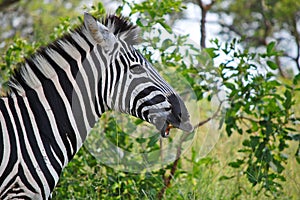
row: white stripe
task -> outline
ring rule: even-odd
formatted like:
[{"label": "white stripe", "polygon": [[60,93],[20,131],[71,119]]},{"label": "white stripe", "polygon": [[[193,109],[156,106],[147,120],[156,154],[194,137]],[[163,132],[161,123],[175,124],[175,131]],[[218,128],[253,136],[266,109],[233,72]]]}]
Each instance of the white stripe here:
[{"label": "white stripe", "polygon": [[57,75],[54,69],[53,68],[48,62],[45,58],[40,55],[38,55],[34,57],[33,61],[34,63],[37,67],[43,74],[46,78],[51,79],[55,77],[56,75],[57,77]]},{"label": "white stripe", "polygon": [[[16,194],[12,193],[11,192],[8,196],[7,194],[7,198],[3,199],[5,200],[5,199],[9,200],[11,199],[15,199],[23,194],[26,196],[28,196],[32,198],[30,199],[40,200],[43,198],[38,194],[34,193],[26,187],[22,181],[21,180],[19,176],[16,179],[11,185],[16,185],[14,184],[18,183],[19,187],[20,188],[24,189],[24,192]],[[11,189],[12,188],[8,188],[7,190]]]},{"label": "white stripe", "polygon": [[[104,79],[102,78],[106,76],[104,76],[105,68],[106,67],[102,57],[101,56],[98,50],[97,46],[95,46],[94,51],[95,54],[98,59],[100,66],[97,66],[95,67],[100,69],[96,70],[100,72],[99,74],[98,72],[98,77],[97,81],[101,81],[100,80],[101,78]],[[100,94],[98,94],[98,82],[97,82],[95,92],[96,90],[97,97],[97,101],[98,105],[100,104],[98,96],[101,95],[104,100],[105,97],[103,96],[104,92],[103,87],[99,90],[103,92]],[[105,108],[103,109],[107,109],[107,105],[103,102],[101,102],[104,106]],[[103,79],[102,81],[101,85],[102,87],[104,86],[103,83]],[[104,113],[105,111],[106,110],[102,110],[101,113]],[[105,57],[104,59],[106,59]],[[100,107],[99,108],[100,110]]]},{"label": "white stripe", "polygon": [[[149,110],[150,112],[148,113],[151,113],[151,109],[152,110],[167,108],[170,108],[171,106],[171,104],[169,102],[165,101],[164,102],[157,104],[152,105],[143,107],[141,111],[142,114],[144,111]],[[159,116],[162,112],[161,110],[159,112],[155,112],[155,114]],[[170,113],[171,113],[171,110],[169,110],[165,112]],[[163,113],[161,116],[165,116]],[[154,113],[153,111],[152,113]]]},{"label": "white stripe", "polygon": [[9,135],[7,129],[6,123],[3,115],[1,111],[0,113],[0,120],[2,132],[4,144],[3,149],[4,147],[3,153],[4,157],[3,155],[2,161],[0,165],[1,166],[0,171],[0,177],[1,177],[6,168],[7,165],[10,157],[9,155],[11,154],[11,148]]},{"label": "white stripe", "polygon": [[[154,90],[156,91],[153,91],[148,95],[138,100],[136,105],[136,109],[143,103],[147,101],[148,101],[156,96],[161,95],[162,95],[161,91],[160,91]],[[170,103],[166,102],[168,101],[163,101],[167,103],[168,103],[169,106],[171,106]]]},{"label": "white stripe", "polygon": [[[88,97],[90,104],[86,106],[90,106],[92,111],[93,116],[95,121],[98,120],[98,117],[96,113],[94,108],[95,108],[94,102],[95,103],[91,94],[91,87],[89,83],[89,79],[93,77],[88,77],[80,60],[77,60],[78,65],[79,69],[80,72],[83,78],[87,93],[88,93]],[[86,60],[89,62],[91,61]]]},{"label": "white stripe", "polygon": [[[136,86],[132,92],[131,94],[127,94],[130,96],[130,108],[133,108],[133,103],[137,95],[146,88],[154,85],[150,82],[146,82],[145,84],[141,84]],[[128,83],[129,84],[124,87],[128,90],[129,86],[128,85],[130,84],[130,80]],[[127,91],[125,92],[128,92],[124,94],[126,94],[129,92]]]},{"label": "white stripe", "polygon": [[[14,102],[14,106],[16,110],[17,115],[20,123],[26,147],[27,153],[28,153],[32,163],[35,168],[38,175],[42,182],[46,184],[47,180],[41,170],[39,170],[39,164],[38,164],[36,159],[34,153],[32,152],[31,145],[29,142],[28,138],[24,124],[20,109],[18,105],[16,97],[15,96],[12,98]],[[31,175],[32,174],[26,172],[30,172],[29,169],[28,169],[24,159],[22,159],[21,162],[21,164],[24,170],[24,174],[26,177],[29,183],[37,190],[40,190],[37,192],[41,193],[41,190],[35,180]],[[45,193],[48,194],[50,194],[50,189],[48,185],[44,184],[43,183]],[[55,172],[56,171],[49,169],[52,175],[53,174],[54,176]],[[51,165],[52,169],[54,168]],[[45,155],[42,156],[45,157]]]},{"label": "white stripe", "polygon": [[[35,137],[36,141],[38,145],[38,147],[41,153],[44,158],[47,158],[48,156],[46,152],[44,144],[42,141],[42,139],[37,125],[36,120],[33,113],[31,109],[27,98],[24,98],[24,103],[27,109],[28,114],[30,119],[31,124]],[[49,171],[50,171],[53,176],[54,180],[56,180],[57,181],[59,177],[59,174],[57,174],[53,166],[51,165],[52,166],[48,166]],[[63,167],[63,165],[61,161],[58,157],[56,157],[56,161],[58,162],[61,167]],[[57,154],[53,153],[54,156],[57,156],[55,155]]]},{"label": "white stripe", "polygon": [[[14,152],[18,155],[16,155],[17,159],[15,164],[12,169],[10,174],[8,178],[7,176],[5,180],[4,180],[2,185],[7,185],[10,180],[9,177],[13,177],[14,175],[18,173],[18,166],[20,162],[21,164],[22,157],[20,149],[18,134],[14,134],[16,138],[15,137],[16,143],[16,152]],[[9,108],[8,100],[7,98],[3,98],[3,99],[5,106],[7,109],[8,114],[11,121],[11,123],[13,127],[13,132],[16,133],[17,133],[16,124],[12,114]],[[8,187],[7,191],[9,189]]]},{"label": "white stripe", "polygon": [[[88,54],[87,57],[87,59],[90,65],[94,75],[94,78],[95,86],[91,86],[94,88],[94,93],[96,100],[95,102],[93,98],[92,101],[95,105],[99,106],[99,96],[97,95],[98,93],[98,84],[99,80],[100,80],[98,71],[99,71],[101,66],[95,66],[95,64],[92,59],[91,54]],[[98,116],[96,116],[96,121],[98,120]],[[97,48],[94,48],[94,50],[95,52]],[[98,58],[97,56],[97,60],[101,60]],[[91,87],[90,89],[92,89]],[[96,54],[95,55],[96,57]]]},{"label": "white stripe", "polygon": [[[72,113],[74,113],[72,107],[75,106],[74,110],[75,109],[78,109],[79,106],[81,108],[83,113],[85,114],[86,112],[84,105],[83,98],[77,83],[76,82],[72,76],[71,67],[67,61],[57,52],[53,50],[49,49],[47,52],[48,54],[54,62],[56,62],[58,66],[59,66],[65,71],[68,78],[72,85],[75,92],[78,96],[79,101],[79,105],[71,105],[70,109],[72,110]],[[83,117],[86,131],[87,130],[91,129],[90,128],[86,115],[83,115]],[[82,143],[82,141],[77,141],[79,145],[80,147]],[[74,118],[74,122],[71,122],[75,124],[76,124]],[[82,139],[81,136],[80,139]],[[78,126],[73,126],[76,127]]]},{"label": "white stripe", "polygon": [[31,88],[35,89],[42,86],[38,78],[37,78],[32,70],[28,64],[29,63],[25,63],[25,65],[24,66],[20,68],[20,72],[22,77],[25,81]]},{"label": "white stripe", "polygon": [[[63,155],[65,159],[64,163],[64,167],[68,162],[68,159],[67,152],[66,148],[60,136],[54,115],[52,110],[46,98],[42,87],[36,87],[38,88],[33,88],[36,92],[40,101],[44,108],[46,112],[48,118],[50,122],[51,129],[53,134],[53,137],[57,139],[56,140],[62,151]],[[31,75],[31,79],[35,80],[38,84],[38,85],[42,85],[41,84],[39,80],[35,75],[33,72]],[[39,120],[38,118],[37,120]]]},{"label": "white stripe", "polygon": [[[71,106],[61,86],[62,83],[60,83],[57,74],[51,78],[51,79],[56,89],[63,101],[67,112],[68,118],[75,133],[76,139],[76,149],[74,150],[72,146],[73,145],[70,145],[72,152],[72,154],[74,154],[78,151],[82,144],[82,139],[78,130],[78,128],[73,114]],[[43,63],[45,68],[50,68],[51,66],[48,61],[44,60]],[[52,58],[54,51],[47,51],[48,55]],[[56,74],[56,72],[54,73]],[[68,78],[70,78],[69,76]]]},{"label": "white stripe", "polygon": [[[79,72],[82,76],[86,89],[88,93],[88,98],[90,102],[91,104],[93,101],[91,101],[91,95],[89,83],[88,79],[89,79],[86,74],[82,65],[81,60],[81,55],[79,51],[72,45],[68,43],[64,42],[61,42],[62,47],[73,59],[77,61]],[[86,122],[86,130],[92,129],[91,128],[89,125],[87,118],[87,114],[83,98],[82,97],[82,102],[81,107],[84,111],[83,114],[84,114],[87,121]],[[95,111],[94,107],[92,107],[92,103],[91,105],[91,109],[95,118],[96,119],[97,119],[97,115]],[[75,81],[77,82],[76,79]],[[77,86],[77,83],[76,84]],[[81,95],[81,92],[80,93]]]}]

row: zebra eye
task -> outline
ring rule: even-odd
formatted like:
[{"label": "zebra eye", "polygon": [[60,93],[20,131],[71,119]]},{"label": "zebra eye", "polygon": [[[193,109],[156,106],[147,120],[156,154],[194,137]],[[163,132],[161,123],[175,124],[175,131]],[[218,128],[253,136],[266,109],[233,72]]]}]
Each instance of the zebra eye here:
[{"label": "zebra eye", "polygon": [[134,64],[130,66],[130,71],[135,74],[138,74],[146,72],[145,71],[145,69],[139,64]]}]

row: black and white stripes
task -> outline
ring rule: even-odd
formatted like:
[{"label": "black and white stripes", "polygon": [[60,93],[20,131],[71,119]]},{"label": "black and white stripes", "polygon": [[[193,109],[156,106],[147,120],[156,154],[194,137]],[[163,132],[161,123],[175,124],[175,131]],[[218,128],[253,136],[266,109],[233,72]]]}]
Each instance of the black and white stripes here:
[{"label": "black and white stripes", "polygon": [[48,199],[59,178],[61,171],[78,151],[94,124],[106,110],[112,109],[135,116],[154,124],[163,136],[167,134],[166,130],[170,123],[175,127],[188,131],[192,130],[189,120],[189,115],[182,101],[174,91],[160,76],[140,53],[132,47],[138,42],[137,28],[124,19],[113,15],[103,19],[101,23],[88,14],[85,14],[83,25],[74,31],[39,51],[26,61],[10,82],[11,93],[0,99],[0,199]]}]

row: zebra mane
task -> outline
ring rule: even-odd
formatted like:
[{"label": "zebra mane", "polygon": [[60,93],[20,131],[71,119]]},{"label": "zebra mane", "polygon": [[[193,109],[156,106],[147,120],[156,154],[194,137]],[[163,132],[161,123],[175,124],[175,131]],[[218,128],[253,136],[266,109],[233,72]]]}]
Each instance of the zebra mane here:
[{"label": "zebra mane", "polygon": [[[28,86],[35,88],[39,87],[41,83],[38,78],[34,75],[34,70],[39,70],[45,77],[50,79],[55,73],[55,71],[49,64],[45,59],[45,55],[48,55],[54,52],[59,52],[63,48],[68,48],[72,51],[74,41],[81,43],[75,35],[82,35],[86,32],[83,23],[82,25],[59,38],[53,42],[44,47],[39,48],[35,53],[28,58],[25,59],[24,63],[20,63],[17,68],[13,71],[13,75],[10,79],[8,84],[9,88],[8,92],[5,96],[9,95],[13,95],[17,93],[24,96],[25,91]],[[107,27],[109,31],[113,33],[116,37],[123,40],[130,45],[134,45],[139,43],[139,31],[137,26],[128,21],[125,17],[121,16],[111,15],[107,15],[106,17],[98,21]],[[30,66],[32,66],[33,65],[38,67],[34,69]]]},{"label": "zebra mane", "polygon": [[130,22],[129,20],[122,16],[119,17],[115,15],[108,15],[107,17],[102,20],[102,24],[104,24],[115,36],[119,36],[120,37],[128,43],[134,45],[134,44],[138,44],[140,42],[139,31],[138,27]]}]

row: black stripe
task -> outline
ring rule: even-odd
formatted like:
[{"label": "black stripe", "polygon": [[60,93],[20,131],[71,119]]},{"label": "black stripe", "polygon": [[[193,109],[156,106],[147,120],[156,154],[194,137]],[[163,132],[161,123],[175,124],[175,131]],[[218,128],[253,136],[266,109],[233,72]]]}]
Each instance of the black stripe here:
[{"label": "black stripe", "polygon": [[[70,36],[71,37],[68,37],[66,38],[68,42],[70,42],[79,52],[81,56],[81,61],[82,63],[85,58],[86,60],[86,56],[87,52],[80,46],[76,40],[74,40],[74,38]],[[71,51],[70,53],[72,53]]]},{"label": "black stripe", "polygon": [[[55,154],[60,160],[63,164],[65,159],[62,152],[57,143],[55,137],[54,139],[52,129],[50,123],[44,107],[39,100],[37,95],[35,91],[34,90],[30,90],[26,92],[26,95],[28,99],[29,105],[35,117],[36,124],[38,129],[48,157],[51,161],[55,161],[56,158],[54,156],[51,149],[52,148]],[[60,170],[56,169],[56,170],[59,175],[60,171]]]},{"label": "black stripe", "polygon": [[[51,45],[48,47],[54,50],[59,54],[69,63],[72,75],[73,75],[74,79],[76,79],[78,73],[79,67],[78,69],[77,61],[70,56],[61,46],[58,45],[60,44],[55,44],[57,45]],[[45,53],[41,55],[47,54]]]},{"label": "black stripe", "polygon": [[11,120],[7,109],[3,99],[0,99],[0,109],[3,115],[5,121],[8,134],[9,135],[10,147],[11,152],[9,156],[8,163],[6,166],[2,166],[6,168],[5,169],[3,172],[2,176],[0,178],[0,185],[2,185],[5,178],[9,176],[14,166],[17,161],[17,148],[15,134],[12,123],[10,122],[13,120]]},{"label": "black stripe", "polygon": [[121,87],[119,97],[119,104],[122,104],[123,98],[123,96],[125,84],[127,80],[127,76],[126,72],[127,68],[125,65],[125,67],[123,66],[124,71],[123,75],[122,72],[121,67],[119,61],[115,60],[115,62],[116,74],[110,75],[113,76],[116,78],[116,82],[114,86],[113,87],[115,88],[114,93],[112,97],[112,99],[116,101],[117,99],[116,100],[118,93],[118,87]]},{"label": "black stripe", "polygon": [[[1,120],[0,122],[0,165],[1,167],[4,156],[4,133],[2,131],[2,125],[3,127]],[[0,111],[1,113],[1,108]]]},{"label": "black stripe", "polygon": [[86,135],[86,131],[83,116],[83,112],[81,108],[80,107],[79,99],[78,95],[75,91],[72,84],[68,78],[65,71],[61,69],[58,65],[49,55],[45,54],[44,56],[56,72],[59,78],[59,81],[62,88],[69,102],[72,107],[72,109],[75,119],[79,133],[81,133],[84,138]]},{"label": "black stripe", "polygon": [[102,85],[102,78],[101,78],[98,83],[98,92],[99,104],[101,111],[102,114],[103,112],[104,114],[105,110],[104,100],[101,93]]},{"label": "black stripe", "polygon": [[107,81],[109,76],[110,78],[109,88],[109,92],[112,96],[111,91],[112,93],[112,87],[115,87],[116,85],[113,86],[114,76],[113,68],[114,68],[113,64],[112,62],[109,66],[109,75],[108,73],[106,77]]},{"label": "black stripe", "polygon": [[[63,101],[57,91],[52,81],[47,78],[41,73],[33,62],[28,62],[28,63],[37,77],[40,79],[44,79],[45,80],[41,81],[44,93],[53,112],[58,130],[66,148],[69,160],[73,155],[73,152],[72,152],[68,142],[66,133],[70,132],[71,138],[70,138],[72,143],[73,149],[75,148],[76,150],[76,138],[74,142],[75,135],[74,137],[74,131],[68,120],[68,117],[66,117],[66,110]],[[53,133],[50,137],[54,137]],[[37,116],[39,115],[34,115]]]},{"label": "black stripe", "polygon": [[82,31],[77,31],[77,32],[85,41],[89,46],[90,48],[90,52],[94,47],[95,46],[91,43],[90,42],[83,33]]},{"label": "black stripe", "polygon": [[[36,159],[39,165],[42,170],[46,167],[46,164],[42,161],[44,161],[44,158],[40,151],[40,149],[35,147],[38,147],[37,140],[36,142],[36,137],[34,133],[33,128],[31,123],[32,119],[30,119],[27,108],[22,97],[18,96],[17,97],[17,101],[19,106],[23,121],[27,137],[31,147],[34,147],[32,148],[31,148]],[[45,195],[45,191],[43,189],[43,184],[38,175],[36,172],[36,167],[33,167],[31,162],[29,161],[27,161],[31,163],[28,165],[32,167],[28,169],[31,171],[31,175],[32,175],[36,182],[42,190],[42,194],[44,198]],[[54,162],[53,164],[55,168],[59,167],[58,163],[56,162],[57,163]],[[21,132],[19,135],[23,135]],[[25,148],[24,152],[26,150]],[[50,180],[52,178],[51,176]]]},{"label": "black stripe", "polygon": [[104,92],[103,96],[105,104],[109,107],[108,102],[107,103],[108,98],[110,98],[107,93],[108,93],[108,84],[109,86],[108,79],[108,73],[109,75],[108,70],[109,69],[105,68],[105,75],[104,79],[105,77],[105,82],[103,90],[104,90]]},{"label": "black stripe", "polygon": [[[91,90],[91,88],[87,88],[87,86],[86,86],[83,78],[81,73],[78,73],[75,79],[80,89],[80,91],[82,94],[83,99],[85,108],[86,110],[86,114],[88,121],[90,127],[93,127],[95,123],[95,120],[93,115],[92,114],[91,102],[90,102],[93,98],[93,96],[91,97],[92,99],[90,100],[88,97],[88,90]],[[86,59],[86,55],[87,53],[72,37],[68,37],[67,39],[79,52],[81,56],[81,58],[82,66],[83,66],[85,70],[91,70],[91,68],[90,66],[86,66],[83,64],[85,64],[89,65]],[[86,74],[91,75],[93,74],[92,71],[91,71]],[[89,79],[92,79],[91,76],[88,76]]]},{"label": "black stripe", "polygon": [[[9,101],[9,108],[13,116],[18,135],[19,139],[20,150],[22,155],[22,160],[25,161],[26,165],[28,168],[31,174],[34,174],[36,170],[34,166],[26,148],[25,139],[25,137],[23,133],[19,119],[19,117],[15,108],[15,103],[14,105],[13,99],[10,98]],[[48,181],[48,185],[49,183],[50,185],[52,176],[51,175],[45,164],[46,163],[41,163],[41,165],[39,165],[45,176],[50,175],[50,181]],[[37,192],[33,187],[26,185],[27,188],[32,191],[32,192],[37,193]],[[20,171],[20,164],[18,167],[18,175],[20,176],[22,175],[22,171]],[[43,190],[43,188],[41,188],[43,196],[45,196],[45,194]]]},{"label": "black stripe", "polygon": [[[98,79],[99,80],[95,80],[95,82],[99,81],[97,82],[99,83],[95,83],[95,87],[98,87],[99,85],[100,80],[101,82],[101,68],[100,63],[94,51],[91,51],[90,54],[93,62],[96,68],[98,75]],[[97,94],[96,94],[94,94],[95,110],[99,118],[100,116],[104,111],[103,109],[99,110],[98,106],[100,106],[96,104],[100,104],[103,102],[97,102],[96,97],[96,95],[98,95],[98,99],[99,98],[99,94],[97,90]],[[99,88],[96,89],[99,90]]]},{"label": "black stripe", "polygon": [[95,96],[96,96],[95,91],[96,81],[94,78],[94,74],[92,70],[92,68],[88,60],[87,59],[83,60],[82,64],[86,73],[87,79],[88,77],[89,88],[85,87],[87,91],[90,91],[91,98],[90,100],[86,94],[87,100],[85,103],[86,108],[88,108],[87,112],[87,116],[89,121],[89,125],[92,127],[94,126],[95,120],[93,114],[92,115],[93,104],[97,103],[96,102],[92,102]]},{"label": "black stripe", "polygon": [[[139,99],[145,98],[144,97],[149,95],[152,91],[154,91],[158,90],[157,88],[153,86],[148,86],[150,87],[145,88],[138,94],[134,97],[134,99],[131,110],[131,114],[135,116],[137,116],[135,109],[136,109],[136,105]],[[130,102],[130,97],[132,94],[132,90],[127,92],[129,93],[127,94],[131,94],[126,96],[126,101]]]},{"label": "black stripe", "polygon": [[58,65],[48,54],[44,54],[44,57],[51,66],[55,71],[58,76],[59,82],[71,106],[72,104],[72,99],[75,98],[73,97],[78,98],[76,94],[76,97],[74,96],[73,95],[74,88],[65,71],[60,67]]},{"label": "black stripe", "polygon": [[[164,96],[162,95],[157,95],[155,96],[149,100],[146,101],[142,103],[139,107],[138,109],[137,107],[137,116],[142,119],[146,119],[144,120],[148,121],[147,115],[145,116],[143,116],[142,112],[141,112],[144,107],[154,105],[161,103],[166,100]],[[165,111],[165,109],[163,108],[158,108],[159,111]],[[151,109],[151,111],[153,111],[156,109]]]}]

